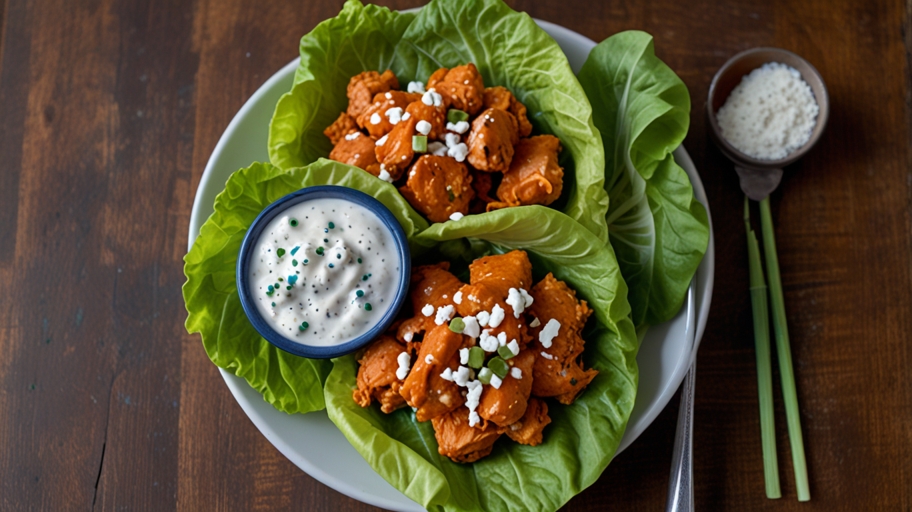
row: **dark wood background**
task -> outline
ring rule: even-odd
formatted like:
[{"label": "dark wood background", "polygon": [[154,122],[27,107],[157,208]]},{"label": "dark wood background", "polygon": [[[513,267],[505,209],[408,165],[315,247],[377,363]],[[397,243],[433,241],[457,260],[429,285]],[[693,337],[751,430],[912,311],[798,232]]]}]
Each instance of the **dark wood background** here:
[{"label": "dark wood background", "polygon": [[[340,9],[341,0],[313,2],[72,0],[0,0],[0,457],[0,510],[370,510],[310,478],[280,455],[246,418],[203,351],[199,338],[186,334],[180,290],[190,208],[203,169],[220,135],[242,104],[267,78],[296,55],[300,36]],[[643,29],[655,35],[657,52],[689,85],[694,107],[687,146],[706,186],[716,229],[716,283],[708,326],[700,351],[695,424],[695,481],[697,506],[704,510],[912,510],[912,339],[910,100],[910,4],[897,1],[741,1],[724,4],[662,0],[638,4],[563,0],[509,2],[518,9],[600,40],[622,29]],[[711,76],[733,53],[756,46],[776,46],[799,52],[818,68],[829,86],[833,111],[823,140],[803,161],[788,168],[781,189],[772,196],[813,497],[809,504],[797,503],[781,399],[776,396],[783,498],[773,502],[764,496],[745,239],[741,217],[742,197],[732,167],[709,141],[702,110]],[[566,510],[661,510],[664,506],[677,409],[676,398],[639,440],[608,467],[599,481],[567,504]],[[402,9],[420,2],[405,0],[388,4]]]}]

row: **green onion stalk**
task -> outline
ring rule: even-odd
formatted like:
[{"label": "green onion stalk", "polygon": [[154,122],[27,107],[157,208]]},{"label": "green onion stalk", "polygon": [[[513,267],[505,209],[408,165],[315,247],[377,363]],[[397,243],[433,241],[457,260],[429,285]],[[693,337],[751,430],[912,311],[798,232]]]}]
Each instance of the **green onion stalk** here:
[{"label": "green onion stalk", "polygon": [[809,501],[810,497],[805,454],[797,399],[797,395],[785,311],[784,300],[779,269],[773,224],[768,197],[760,202],[761,223],[767,271],[769,279],[774,328],[781,380],[781,385],[784,398],[789,436],[796,482],[796,487],[799,501]]},{"label": "green onion stalk", "polygon": [[749,204],[748,198],[745,196],[744,211],[744,220],[747,236],[750,277],[750,288],[753,316],[759,399],[761,435],[766,494],[769,499],[781,498],[775,430],[769,328],[769,319],[767,303],[767,287],[764,277],[759,247],[755,233],[750,227]]}]

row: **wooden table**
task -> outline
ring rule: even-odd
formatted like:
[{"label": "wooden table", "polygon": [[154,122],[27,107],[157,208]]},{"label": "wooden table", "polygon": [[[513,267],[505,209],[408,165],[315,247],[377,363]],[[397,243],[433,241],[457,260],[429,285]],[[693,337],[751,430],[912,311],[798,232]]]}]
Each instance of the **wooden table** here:
[{"label": "wooden table", "polygon": [[[0,0],[0,369],[0,510],[266,510],[370,510],[317,482],[287,461],[251,424],[204,353],[199,337],[186,334],[180,289],[191,204],[206,161],[231,118],[262,82],[296,55],[299,37],[338,10],[342,2],[144,1]],[[644,29],[655,36],[657,52],[687,83],[695,106],[686,146],[703,177],[715,223],[716,283],[708,327],[700,351],[695,426],[696,503],[703,510],[910,510],[912,506],[912,390],[907,373],[912,366],[912,236],[912,153],[910,149],[910,58],[912,6],[898,2],[695,2],[660,1],[631,5],[562,0],[547,2],[516,1],[514,7],[599,40],[626,28]],[[709,141],[702,109],[711,76],[731,54],[756,46],[776,46],[796,51],[815,65],[828,83],[833,111],[823,140],[803,161],[787,169],[782,186],[772,197],[813,498],[809,504],[797,503],[778,381],[775,373],[783,498],[772,502],[764,497],[745,237],[741,217],[742,196],[732,166]],[[639,440],[611,464],[599,481],[567,504],[567,510],[661,510],[664,506],[677,409],[676,398]],[[389,4],[403,9],[418,3],[406,0]]]}]

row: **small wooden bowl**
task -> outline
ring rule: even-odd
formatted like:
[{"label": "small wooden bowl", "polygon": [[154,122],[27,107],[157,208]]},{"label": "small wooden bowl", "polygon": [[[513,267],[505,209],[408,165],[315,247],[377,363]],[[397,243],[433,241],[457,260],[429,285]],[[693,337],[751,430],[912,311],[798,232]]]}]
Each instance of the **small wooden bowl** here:
[{"label": "small wooden bowl", "polygon": [[[776,48],[754,48],[740,53],[728,60],[715,75],[710,85],[706,107],[713,140],[724,154],[736,164],[750,169],[761,170],[779,169],[796,161],[806,154],[820,138],[827,121],[829,113],[829,99],[827,90],[821,75],[811,64],[801,57],[789,51]],[[753,70],[768,62],[778,62],[794,68],[800,73],[803,80],[810,86],[819,108],[815,127],[807,143],[784,158],[776,160],[758,159],[745,154],[733,146],[723,137],[715,115],[723,105],[734,88],[741,82],[742,78]]]}]

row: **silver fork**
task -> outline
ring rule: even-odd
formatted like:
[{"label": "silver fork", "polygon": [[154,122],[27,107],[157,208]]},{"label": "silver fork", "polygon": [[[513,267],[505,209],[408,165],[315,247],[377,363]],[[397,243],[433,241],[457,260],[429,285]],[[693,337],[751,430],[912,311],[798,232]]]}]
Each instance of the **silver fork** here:
[{"label": "silver fork", "polygon": [[671,470],[666,508],[666,512],[693,512],[694,506],[692,478],[693,474],[692,465],[692,433],[694,394],[696,371],[696,357],[683,382]]}]

